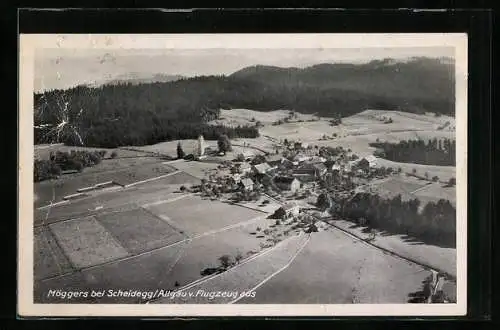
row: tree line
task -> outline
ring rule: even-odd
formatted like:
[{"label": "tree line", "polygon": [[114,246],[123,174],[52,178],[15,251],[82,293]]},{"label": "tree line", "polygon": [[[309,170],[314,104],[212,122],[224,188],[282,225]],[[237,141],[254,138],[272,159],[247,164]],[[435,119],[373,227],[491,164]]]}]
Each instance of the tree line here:
[{"label": "tree line", "polygon": [[422,139],[410,140],[404,140],[397,143],[379,142],[370,143],[370,146],[378,148],[374,155],[379,157],[398,162],[413,163],[429,165],[451,166],[455,166],[456,145],[456,141],[448,138],[440,139],[434,138],[434,139],[426,141]]},{"label": "tree line", "polygon": [[[58,151],[50,154],[49,159],[35,159],[34,164],[34,182],[36,182],[58,178],[62,173],[62,171],[73,170],[80,172],[86,167],[90,167],[99,164],[105,156],[106,152],[105,150],[97,151],[72,150],[69,152]],[[114,151],[111,155],[112,159],[117,155]]]},{"label": "tree line", "polygon": [[376,194],[366,193],[359,193],[354,196],[337,200],[333,208],[334,212],[340,216],[354,221],[361,225],[366,225],[373,228],[378,228],[386,230],[390,232],[404,234],[448,245],[455,246],[456,224],[456,210],[452,204],[447,200],[441,199],[436,202],[429,202],[419,211],[421,201],[417,198],[403,201],[400,194],[390,199],[382,198]]}]

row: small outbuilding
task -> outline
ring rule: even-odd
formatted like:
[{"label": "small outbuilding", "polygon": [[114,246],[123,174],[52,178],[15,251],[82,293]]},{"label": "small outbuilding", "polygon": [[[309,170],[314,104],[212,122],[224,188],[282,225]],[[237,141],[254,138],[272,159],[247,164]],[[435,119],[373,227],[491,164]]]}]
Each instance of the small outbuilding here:
[{"label": "small outbuilding", "polygon": [[245,178],[241,180],[239,184],[241,189],[245,191],[253,191],[254,187],[254,182],[249,178]]}]

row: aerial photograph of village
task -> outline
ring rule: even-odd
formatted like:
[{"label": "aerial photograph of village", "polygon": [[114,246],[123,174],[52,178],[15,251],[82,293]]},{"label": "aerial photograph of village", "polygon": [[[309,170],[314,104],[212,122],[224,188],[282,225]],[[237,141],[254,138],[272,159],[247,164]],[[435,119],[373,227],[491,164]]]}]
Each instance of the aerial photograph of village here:
[{"label": "aerial photograph of village", "polygon": [[456,157],[454,48],[414,48],[308,49],[79,49],[38,49],[35,56],[34,99],[34,302],[52,304],[84,303],[103,304],[369,304],[456,303]]}]

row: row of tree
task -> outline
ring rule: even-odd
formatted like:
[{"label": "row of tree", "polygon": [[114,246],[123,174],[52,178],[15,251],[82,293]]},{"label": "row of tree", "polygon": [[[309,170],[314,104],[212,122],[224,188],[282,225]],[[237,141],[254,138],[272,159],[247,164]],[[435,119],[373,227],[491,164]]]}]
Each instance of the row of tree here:
[{"label": "row of tree", "polygon": [[456,152],[456,141],[448,138],[442,139],[435,138],[427,141],[421,139],[409,140],[403,140],[398,143],[380,142],[370,143],[370,145],[379,149],[374,153],[376,156],[388,159],[392,161],[422,164],[428,165],[455,166]]},{"label": "row of tree", "polygon": [[443,244],[447,244],[454,245],[456,232],[456,210],[452,204],[447,200],[441,199],[436,202],[429,202],[419,211],[421,201],[417,198],[403,201],[400,194],[390,199],[382,198],[376,194],[366,193],[358,193],[355,196],[337,200],[332,210],[343,218],[352,219],[360,224],[389,231],[430,240]]},{"label": "row of tree", "polygon": [[34,164],[34,181],[37,182],[59,177],[63,171],[73,170],[81,172],[86,167],[90,167],[99,164],[105,156],[106,150],[98,151],[71,150],[70,152],[65,152],[59,151],[50,154],[49,159],[35,159]]}]

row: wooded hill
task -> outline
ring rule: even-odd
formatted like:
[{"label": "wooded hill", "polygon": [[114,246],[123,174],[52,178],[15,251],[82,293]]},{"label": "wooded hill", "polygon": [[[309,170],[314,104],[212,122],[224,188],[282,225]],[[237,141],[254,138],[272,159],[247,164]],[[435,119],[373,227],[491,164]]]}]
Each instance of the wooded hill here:
[{"label": "wooded hill", "polygon": [[[65,90],[54,90],[34,95],[35,113],[35,125],[48,124],[54,127],[64,122],[59,137],[55,134],[47,134],[51,127],[35,128],[35,143],[62,142],[69,144],[80,144],[79,138],[75,138],[75,131],[79,132],[86,146],[113,147],[132,144],[139,145],[154,143],[171,139],[194,138],[201,132],[216,135],[221,134],[205,124],[209,121],[218,118],[220,109],[245,108],[262,111],[285,109],[328,116],[338,115],[347,116],[369,108],[415,112],[431,111],[444,114],[454,115],[454,74],[453,65],[426,58],[417,58],[408,62],[376,61],[361,65],[347,64],[322,64],[303,69],[260,66],[246,68],[228,76],[203,76],[167,82],[109,85],[94,88],[81,86]],[[218,127],[230,136],[253,137],[258,135],[257,127],[242,127],[238,129]]]}]

